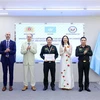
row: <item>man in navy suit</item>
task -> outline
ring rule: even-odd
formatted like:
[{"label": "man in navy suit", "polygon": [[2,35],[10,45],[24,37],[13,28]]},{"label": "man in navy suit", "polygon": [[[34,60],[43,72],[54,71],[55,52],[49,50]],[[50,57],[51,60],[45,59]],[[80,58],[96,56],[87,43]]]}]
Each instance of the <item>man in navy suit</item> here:
[{"label": "man in navy suit", "polygon": [[16,49],[16,45],[14,41],[10,40],[11,35],[10,32],[7,32],[5,36],[6,38],[6,40],[3,40],[0,45],[0,48],[1,60],[3,72],[3,86],[2,91],[5,91],[7,88],[7,72],[9,68],[9,91],[12,91],[13,89],[12,85],[13,87],[13,73],[14,67],[15,57]]}]

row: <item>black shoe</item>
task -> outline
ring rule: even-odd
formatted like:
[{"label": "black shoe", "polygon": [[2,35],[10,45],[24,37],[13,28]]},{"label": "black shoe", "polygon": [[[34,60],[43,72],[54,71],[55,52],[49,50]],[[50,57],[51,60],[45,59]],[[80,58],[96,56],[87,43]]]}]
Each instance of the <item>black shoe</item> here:
[{"label": "black shoe", "polygon": [[82,92],[83,90],[83,88],[81,86],[79,89],[79,92]]},{"label": "black shoe", "polygon": [[88,88],[85,88],[86,91],[90,92],[92,91]]},{"label": "black shoe", "polygon": [[55,87],[51,87],[52,90],[55,91]]},{"label": "black shoe", "polygon": [[43,90],[44,91],[48,89],[47,87],[44,87]]}]

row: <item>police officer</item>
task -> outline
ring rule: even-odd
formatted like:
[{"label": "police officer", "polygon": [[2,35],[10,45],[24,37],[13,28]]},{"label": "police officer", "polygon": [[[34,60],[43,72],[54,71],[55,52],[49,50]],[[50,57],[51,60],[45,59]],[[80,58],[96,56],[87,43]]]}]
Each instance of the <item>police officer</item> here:
[{"label": "police officer", "polygon": [[78,66],[79,80],[79,91],[80,93],[83,89],[83,71],[84,73],[85,77],[85,81],[84,84],[85,82],[84,86],[86,91],[91,92],[91,90],[89,88],[89,73],[90,65],[89,56],[92,56],[92,51],[90,46],[88,45],[86,45],[86,41],[87,41],[86,37],[81,37],[80,42],[81,40],[81,45],[77,46],[76,49],[76,55],[78,58]]},{"label": "police officer", "polygon": [[[43,89],[44,91],[48,89],[48,73],[50,69],[51,75],[51,82],[50,86],[51,84],[51,88],[54,92],[55,90],[55,60],[58,56],[58,52],[56,46],[52,45],[52,42],[53,38],[52,37],[48,37],[46,38],[47,44],[48,45],[44,45],[41,50],[40,56],[44,61],[43,65],[44,65],[43,71],[44,73],[44,81],[43,79],[44,88]],[[52,61],[45,60],[45,56],[44,55],[47,54],[54,54],[54,60]]]}]

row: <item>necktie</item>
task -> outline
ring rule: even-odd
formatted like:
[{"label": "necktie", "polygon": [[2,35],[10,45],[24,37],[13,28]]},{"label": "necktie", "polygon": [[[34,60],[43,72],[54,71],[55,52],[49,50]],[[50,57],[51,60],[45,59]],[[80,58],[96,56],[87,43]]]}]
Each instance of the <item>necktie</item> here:
[{"label": "necktie", "polygon": [[[6,48],[9,48],[9,41],[6,41]],[[9,57],[9,53],[7,51],[6,56],[7,57]]]},{"label": "necktie", "polygon": [[6,48],[9,48],[9,41],[7,41],[6,44]]},{"label": "necktie", "polygon": [[28,43],[28,46],[30,46],[30,43]]}]

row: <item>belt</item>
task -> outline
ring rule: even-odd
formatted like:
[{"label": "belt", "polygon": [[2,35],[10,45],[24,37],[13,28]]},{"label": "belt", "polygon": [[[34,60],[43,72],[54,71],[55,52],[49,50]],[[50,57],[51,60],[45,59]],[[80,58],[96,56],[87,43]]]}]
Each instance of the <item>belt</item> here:
[{"label": "belt", "polygon": [[9,55],[4,56],[7,58],[9,58]]},{"label": "belt", "polygon": [[44,62],[47,63],[53,63],[55,61],[46,61],[48,62]]},{"label": "belt", "polygon": [[85,60],[83,60],[83,62],[88,62]]}]

